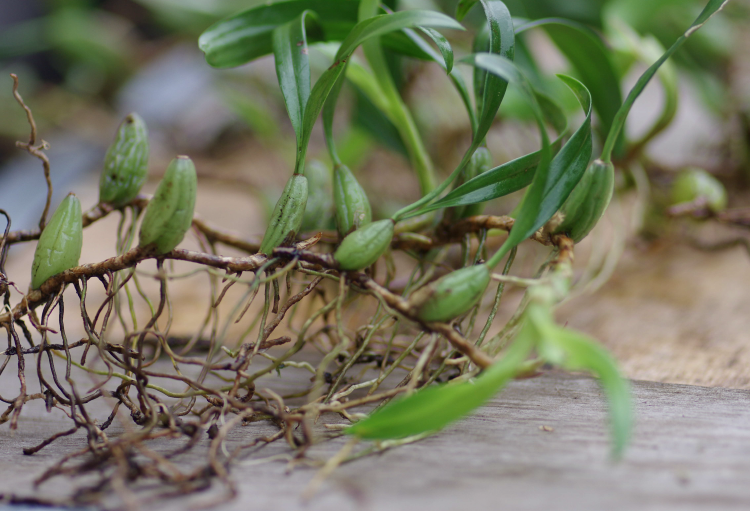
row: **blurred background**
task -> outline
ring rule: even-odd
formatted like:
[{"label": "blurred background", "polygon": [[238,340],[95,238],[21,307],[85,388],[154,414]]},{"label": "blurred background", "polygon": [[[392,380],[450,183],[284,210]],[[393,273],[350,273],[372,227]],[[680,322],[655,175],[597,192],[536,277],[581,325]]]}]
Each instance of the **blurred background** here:
[{"label": "blurred background", "polygon": [[[40,137],[48,142],[54,188],[53,209],[70,190],[78,193],[85,209],[95,205],[103,156],[121,119],[130,111],[139,112],[149,127],[151,147],[150,180],[145,192],[152,191],[171,157],[184,152],[196,161],[200,182],[196,212],[208,220],[247,237],[258,237],[293,165],[294,137],[279,91],[272,58],[266,57],[236,69],[216,70],[206,64],[196,38],[215,21],[264,1],[258,0],[7,0],[0,2],[0,206],[11,214],[14,230],[35,227],[44,204],[44,180],[40,162],[15,147],[15,140],[28,141],[29,128],[23,111],[13,99],[10,72],[19,76],[21,93],[34,114]],[[581,262],[611,248],[612,225],[626,228],[628,244],[613,280],[599,292],[573,301],[565,312],[571,324],[599,337],[622,359],[629,376],[672,381],[750,387],[750,352],[743,351],[748,324],[714,313],[750,304],[743,284],[750,277],[748,256],[740,250],[726,254],[687,253],[655,239],[665,231],[658,219],[651,223],[630,222],[632,202],[626,199],[602,228],[610,230],[581,246]],[[750,66],[749,1],[732,0],[723,13],[695,35],[675,57],[681,101],[675,122],[648,146],[648,176],[656,192],[682,166],[699,164],[728,183],[732,206],[746,205],[750,168]],[[417,180],[410,171],[399,133],[359,89],[346,86],[335,122],[342,159],[352,167],[372,199],[377,217],[418,196]],[[514,16],[532,19],[557,16],[580,21],[603,33],[612,46],[626,91],[645,67],[617,51],[622,27],[670,46],[706,3],[699,0],[506,0]],[[442,70],[437,65],[388,55],[392,70],[440,173],[450,172],[470,140],[471,129],[463,107]],[[536,137],[523,102],[511,91],[487,140],[496,165],[536,149]],[[531,31],[518,45],[517,60],[544,89],[559,93],[559,85],[543,76],[556,70],[576,74],[542,31]],[[647,89],[631,115],[627,133],[635,138],[653,123],[664,97],[656,83]],[[86,238],[83,263],[113,255],[113,221],[96,226]],[[25,290],[32,243],[11,250],[15,281]],[[389,0],[389,7],[438,9],[453,14],[457,0]],[[692,344],[684,339],[697,331],[695,326],[681,325],[686,331],[657,327],[668,316],[674,325],[687,307],[704,313],[695,317],[701,337]],[[716,375],[708,378],[693,354],[705,351],[706,343],[716,343]],[[685,275],[715,291],[695,292],[697,302],[685,303]],[[457,55],[471,53],[470,34],[450,34]],[[503,214],[513,209],[517,195],[489,205],[487,212]],[[321,132],[315,132],[309,155],[326,160]],[[322,52],[312,51],[313,78],[330,64]],[[623,317],[644,318],[650,335],[616,319]],[[475,29],[484,21],[480,9],[473,9],[464,24]],[[651,304],[655,288],[672,290]],[[678,367],[654,365],[671,357]],[[571,95],[566,105],[575,113],[576,104]],[[469,68],[461,69],[470,84]],[[630,176],[622,176],[624,190]]]},{"label": "blurred background", "polygon": [[[14,148],[14,142],[29,137],[25,116],[11,96],[10,72],[20,76],[20,91],[33,110],[41,136],[50,143],[57,200],[88,172],[93,180],[119,120],[130,111],[138,111],[151,129],[153,178],[173,154],[184,152],[211,163],[199,166],[205,179],[232,179],[265,202],[273,203],[283,176],[261,171],[260,160],[281,166],[290,161],[293,132],[286,117],[270,57],[232,70],[213,70],[205,62],[196,44],[199,34],[217,20],[262,2],[258,0],[26,0],[0,2],[0,202],[11,213],[17,228],[32,226],[43,194],[29,193],[38,183],[37,163]],[[715,156],[736,135],[746,114],[750,88],[734,79],[744,64],[740,25],[747,16],[741,0],[730,5],[731,13],[715,20],[696,35],[677,56],[687,105],[701,116],[692,128],[698,132],[702,162],[718,167],[727,162]],[[508,0],[513,16],[532,18],[558,16],[576,20],[608,33],[614,19],[642,34],[652,34],[667,47],[691,21],[704,2],[689,0],[579,0],[564,2],[549,0]],[[447,79],[441,79],[438,66],[390,56],[394,73],[416,117],[438,168],[444,171],[452,167],[466,143],[469,127]],[[373,154],[389,163],[383,168],[403,167],[404,148],[396,130],[359,90],[345,91],[345,115],[338,116],[345,160],[355,168],[367,164]],[[525,107],[510,94],[489,143],[498,163],[532,149],[523,141],[531,136],[514,122],[525,122]],[[569,72],[568,66],[541,32],[534,31],[524,39],[517,59],[531,71],[536,67]],[[456,0],[400,0],[398,8],[437,8],[452,14]],[[394,172],[396,201],[418,192],[407,172]],[[679,149],[660,151],[672,167],[693,160],[697,155],[675,155],[694,145],[683,143]],[[456,53],[470,53],[470,37],[458,34]],[[653,108],[643,108],[644,118],[634,115],[634,129],[647,125]],[[481,9],[473,9],[465,24],[476,28],[482,21]],[[370,179],[372,172],[363,173],[378,192],[384,179]],[[327,66],[325,58],[318,54],[312,72]]]}]

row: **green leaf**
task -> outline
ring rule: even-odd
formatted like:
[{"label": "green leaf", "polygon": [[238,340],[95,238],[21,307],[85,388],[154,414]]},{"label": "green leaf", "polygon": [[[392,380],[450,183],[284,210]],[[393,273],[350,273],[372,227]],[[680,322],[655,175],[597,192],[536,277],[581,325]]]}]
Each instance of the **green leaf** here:
[{"label": "green leaf", "polygon": [[278,80],[288,113],[299,143],[305,106],[309,97],[311,88],[307,38],[308,25],[313,30],[319,28],[315,14],[310,11],[306,10],[293,20],[277,27],[273,32],[273,50]]},{"label": "green leaf", "polygon": [[[473,81],[474,97],[476,98],[477,110],[481,111],[484,92],[485,81],[488,73],[483,69],[475,67],[473,73]],[[484,24],[475,36],[472,46],[472,53],[483,53],[490,52],[490,35],[489,24]],[[514,49],[514,62],[515,60],[515,47]]]},{"label": "green leaf", "polygon": [[[641,138],[633,142],[629,150],[631,154],[636,154],[651,140],[671,124],[677,112],[679,100],[678,75],[674,64],[668,61],[657,70],[657,75],[662,85],[663,91],[663,104],[661,113],[652,126]],[[614,34],[610,39],[617,38],[619,45],[618,49],[635,59],[649,65],[658,60],[666,50],[657,39],[651,35],[641,36],[633,29],[617,18],[610,22],[610,33]]]},{"label": "green leaf", "polygon": [[611,51],[606,46],[598,34],[584,25],[570,20],[555,18],[538,20],[522,25],[516,29],[516,35],[535,27],[542,27],[577,72],[584,84],[590,91],[594,107],[598,114],[601,124],[603,138],[607,137],[616,113],[623,101],[620,89],[620,78],[610,58]]},{"label": "green leaf", "polygon": [[[480,53],[467,56],[462,61],[484,69],[495,75],[501,77],[508,82],[514,82],[529,101],[539,128],[542,143],[542,147],[539,153],[539,160],[530,191],[534,193],[529,203],[539,206],[542,200],[543,187],[547,180],[552,155],[552,151],[548,135],[544,125],[544,115],[537,96],[528,80],[513,62],[500,56],[486,53]],[[528,235],[516,240],[518,234],[524,228],[522,225],[521,229],[513,228],[509,237],[500,249],[487,264],[492,267],[499,261],[504,254]]]},{"label": "green leaf", "polygon": [[[427,42],[416,34],[413,30],[405,29],[402,33],[411,40],[420,50],[424,55],[423,60],[432,60],[445,69],[449,76],[456,90],[460,96],[469,116],[472,129],[472,133],[476,132],[476,118],[470,95],[464,79],[461,74],[452,68],[453,62],[453,56],[451,48],[450,61],[451,69],[448,73],[448,63],[445,53],[440,54],[433,49]],[[431,31],[436,34],[440,34],[435,31]]]},{"label": "green leaf", "polygon": [[331,158],[335,165],[339,165],[342,163],[336,150],[333,135],[333,124],[337,100],[344,82],[345,74],[341,74],[335,83],[327,99],[323,109],[323,123],[326,142]]},{"label": "green leaf", "polygon": [[[198,43],[210,65],[217,68],[236,67],[273,52],[272,32],[275,28],[296,18],[306,9],[316,13],[322,28],[320,38],[312,39],[308,42],[343,40],[357,23],[359,0],[284,0],[253,7],[215,23],[201,34]],[[428,60],[427,55],[400,33],[394,32],[385,36],[383,45],[405,55]]]},{"label": "green leaf", "polygon": [[495,363],[472,382],[465,382],[427,387],[409,396],[396,400],[345,430],[346,433],[365,439],[380,439],[401,438],[441,429],[452,422],[466,415],[483,404],[501,390],[508,381],[514,377],[529,354],[534,344],[533,329],[524,327],[502,360]]},{"label": "green leaf", "polygon": [[[356,55],[352,55],[347,62],[345,75],[354,87],[357,95],[356,107],[354,111],[354,122],[359,125],[381,143],[394,151],[408,156],[408,152],[394,123],[389,101],[374,76],[371,70],[364,67]],[[332,146],[333,139],[330,133],[332,126],[337,94],[335,86],[326,101],[323,112],[324,128],[329,151],[334,162],[337,163],[335,154],[336,148]],[[340,45],[333,43],[315,45],[315,49],[323,54],[333,61]],[[436,57],[442,62],[440,55],[430,48]]]},{"label": "green leaf", "polygon": [[[510,194],[522,189],[531,184],[540,160],[541,151],[536,151],[506,163],[488,171],[461,185],[438,201],[420,210],[419,214],[450,207],[475,204],[487,201]],[[559,142],[551,145],[553,152],[559,149]]]},{"label": "green leaf", "polygon": [[709,0],[706,6],[686,32],[680,37],[675,42],[660,58],[643,73],[631,90],[616,114],[609,134],[605,142],[600,159],[607,163],[611,161],[611,155],[617,139],[625,124],[628,115],[635,101],[663,63],[675,53],[689,37],[702,27],[707,21],[727,4],[729,0]]},{"label": "green leaf", "polygon": [[[434,50],[430,44],[421,37],[412,29],[404,29],[401,33],[404,37],[404,38],[409,40],[409,43],[418,49],[419,54],[414,53],[410,56],[424,60],[432,61],[438,64],[446,71],[448,63],[447,63],[445,55]],[[396,49],[403,54],[406,54],[406,48]],[[452,47],[450,53],[451,67],[453,63]],[[389,46],[390,50],[395,48]],[[437,35],[439,33],[433,30]]]},{"label": "green leaf", "polygon": [[406,28],[428,27],[464,30],[462,26],[451,18],[438,12],[422,10],[410,10],[381,15],[366,19],[356,25],[349,33],[342,43],[338,53],[338,60],[348,57],[361,44],[368,39]]},{"label": "green leaf", "polygon": [[570,371],[586,370],[596,375],[608,399],[613,441],[613,457],[620,457],[631,436],[633,421],[633,411],[628,381],[622,377],[616,362],[609,352],[594,340],[581,333],[554,325],[543,329],[543,338],[538,347],[540,354],[552,363],[560,365]]},{"label": "green leaf", "polygon": [[[576,94],[586,114],[584,121],[547,167],[540,164],[529,189],[524,197],[514,226],[505,242],[488,263],[491,267],[497,264],[508,251],[530,236],[545,224],[563,204],[582,176],[591,158],[592,150],[591,117],[592,104],[590,94],[584,85],[572,78],[562,75],[557,76]],[[481,62],[489,72],[496,72],[492,62]]]},{"label": "green leaf", "polygon": [[591,122],[592,104],[591,96],[588,90],[582,83],[575,79],[564,75],[557,76],[575,93],[586,115],[584,122],[565,144],[552,161],[544,183],[541,204],[531,207],[521,213],[530,213],[535,212],[534,221],[520,221],[521,225],[528,224],[523,240],[545,224],[562,205],[583,174],[591,158],[592,150]]},{"label": "green leaf", "polygon": [[[427,61],[434,60],[433,56],[435,52],[429,44],[421,38],[417,36],[419,42],[410,37],[408,37],[406,33],[408,29],[398,32],[394,32],[385,36],[381,40],[382,46],[400,55]],[[443,66],[444,64],[442,57],[438,62]]]},{"label": "green leaf", "polygon": [[455,16],[457,20],[461,21],[466,15],[469,11],[479,0],[459,0],[456,10],[456,14]]},{"label": "green leaf", "polygon": [[[499,0],[481,0],[487,20],[489,29],[489,53],[500,56],[512,61],[514,57],[515,45],[515,34],[512,17],[504,3]],[[485,77],[481,93],[481,100],[477,103],[481,110],[478,117],[478,127],[474,137],[472,153],[484,139],[495,118],[508,86],[508,82],[499,76],[489,73]]]},{"label": "green leaf", "polygon": [[433,40],[437,46],[443,58],[444,66],[443,66],[447,73],[449,73],[453,70],[454,56],[453,50],[447,39],[441,34],[435,30],[428,28],[420,27],[420,30]]},{"label": "green leaf", "polygon": [[304,165],[304,161],[312,129],[320,113],[327,98],[339,77],[343,72],[350,57],[359,45],[370,38],[377,37],[393,31],[422,26],[438,28],[464,29],[455,20],[437,12],[417,10],[412,10],[371,17],[357,24],[343,41],[337,53],[333,64],[320,77],[313,87],[305,110],[301,133],[300,141],[298,145],[295,169],[296,174]]},{"label": "green leaf", "polygon": [[[388,116],[388,99],[380,88],[371,70],[365,67],[357,55],[352,55],[348,60],[345,74],[347,79],[357,88],[379,109]],[[334,43],[318,44],[314,48],[332,61],[335,61],[340,44]]]},{"label": "green leaf", "polygon": [[690,28],[686,31],[685,36],[688,37],[704,24],[714,15],[722,9],[728,4],[729,0],[709,0],[705,8],[692,24]]},{"label": "green leaf", "polygon": [[[419,214],[450,207],[475,204],[501,197],[522,189],[529,185],[532,181],[541,157],[541,151],[536,151],[487,171],[464,183],[436,202],[420,210]],[[544,114],[546,121],[554,127],[559,136],[551,145],[552,154],[556,154],[561,148],[563,139],[567,133],[567,120],[560,106],[549,98],[536,92],[536,97]]]},{"label": "green leaf", "polygon": [[[417,201],[395,213],[392,218],[396,221],[415,215],[412,212],[424,206],[439,196],[461,173],[478,147],[482,144],[495,118],[508,86],[508,80],[488,74],[483,82],[481,98],[477,105],[480,111],[473,134],[472,142],[456,169],[437,187]],[[514,55],[515,39],[513,21],[504,3],[499,0],[481,0],[484,7],[489,29],[489,50],[499,58],[511,61]]]},{"label": "green leaf", "polygon": [[207,62],[213,67],[222,68],[238,66],[270,53],[273,49],[272,36],[273,30],[280,25],[290,22],[306,10],[311,10],[317,13],[325,35],[325,40],[341,40],[347,35],[356,22],[359,1],[355,0],[290,0],[257,6],[220,21],[208,28],[200,37],[198,43],[200,48],[205,54]]}]

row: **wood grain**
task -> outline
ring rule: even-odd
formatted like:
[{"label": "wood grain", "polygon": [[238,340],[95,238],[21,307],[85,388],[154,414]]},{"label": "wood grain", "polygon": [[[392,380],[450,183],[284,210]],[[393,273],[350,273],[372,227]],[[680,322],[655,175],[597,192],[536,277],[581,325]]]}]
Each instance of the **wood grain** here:
[{"label": "wood grain", "polygon": [[[244,510],[367,510],[371,511],[489,509],[540,510],[746,510],[750,499],[750,391],[642,382],[632,383],[638,419],[634,440],[621,463],[610,462],[605,405],[597,383],[588,377],[551,372],[540,377],[515,382],[473,416],[424,441],[353,462],[337,470],[310,502],[304,505],[299,495],[315,473],[310,468],[299,468],[287,475],[285,461],[234,467],[231,473],[241,492],[237,500],[212,507],[215,511]],[[43,437],[67,426],[42,412],[33,420],[26,414],[14,438],[7,429],[0,430],[0,491],[57,498],[70,488],[60,479],[33,490],[28,481],[61,455],[84,445],[83,435],[66,438],[34,457],[21,456],[21,448],[37,443]],[[193,505],[209,503],[223,494],[220,487],[211,492],[142,507],[164,511],[181,510]],[[273,427],[253,425],[233,431],[229,447],[273,431]],[[314,458],[330,457],[342,444],[338,441],[318,445],[309,455]],[[206,450],[200,447],[180,461],[194,464]],[[285,453],[284,445],[271,445],[264,456]]]}]

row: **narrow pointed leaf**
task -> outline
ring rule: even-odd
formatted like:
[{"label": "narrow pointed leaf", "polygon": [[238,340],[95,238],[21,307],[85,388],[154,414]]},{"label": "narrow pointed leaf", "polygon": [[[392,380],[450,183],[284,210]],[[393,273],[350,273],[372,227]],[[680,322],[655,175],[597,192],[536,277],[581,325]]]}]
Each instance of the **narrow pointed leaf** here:
[{"label": "narrow pointed leaf", "polygon": [[523,328],[503,359],[495,363],[472,382],[466,382],[428,387],[388,405],[350,427],[344,432],[365,439],[381,439],[400,438],[438,430],[466,415],[483,404],[501,390],[508,381],[513,378],[533,347],[534,339],[530,328]]},{"label": "narrow pointed leaf", "polygon": [[730,0],[709,0],[706,6],[693,23],[658,60],[647,69],[641,76],[631,90],[616,114],[609,134],[603,148],[601,158],[605,162],[611,161],[611,154],[615,146],[617,138],[624,127],[627,117],[635,101],[642,92],[664,62],[668,59],[681,47],[684,42],[727,4]]},{"label": "narrow pointed leaf", "polygon": [[[535,183],[540,180],[546,181],[549,167],[552,157],[552,149],[544,123],[544,114],[537,95],[528,80],[513,62],[500,56],[486,53],[479,53],[467,57],[461,60],[484,69],[508,82],[514,82],[529,101],[540,132],[542,143],[533,182]],[[516,174],[518,169],[505,169]],[[501,250],[508,245],[509,238],[501,248]],[[527,162],[534,165],[530,155]],[[510,245],[504,253],[513,248]],[[512,237],[516,229],[510,232]],[[537,192],[541,197],[541,192]]]},{"label": "narrow pointed leaf", "polygon": [[344,72],[345,66],[352,54],[361,43],[373,37],[378,37],[393,31],[424,26],[436,28],[464,29],[456,21],[449,17],[439,13],[430,11],[412,10],[373,17],[358,23],[351,31],[342,43],[336,55],[334,63],[320,77],[313,87],[305,111],[301,139],[298,145],[295,172],[303,167],[307,148],[312,130],[327,98],[339,77]]},{"label": "narrow pointed leaf", "polygon": [[454,58],[453,50],[450,44],[446,38],[436,30],[424,27],[420,27],[420,30],[433,40],[437,46],[443,58],[444,66],[443,66],[447,73],[451,72],[453,68]]},{"label": "narrow pointed leaf", "polygon": [[622,376],[612,355],[598,343],[594,340],[578,332],[553,325],[549,330],[545,330],[544,340],[540,345],[540,352],[542,356],[551,355],[550,362],[558,364],[568,370],[575,371],[586,370],[597,376],[608,400],[613,443],[613,454],[616,458],[621,455],[631,436],[633,421],[632,403],[628,381]]},{"label": "narrow pointed leaf", "polygon": [[310,11],[303,11],[300,15],[289,22],[279,26],[273,32],[273,49],[276,71],[280,87],[292,125],[299,141],[305,106],[309,97],[311,88],[307,38],[307,24],[315,29],[319,28],[314,14]]},{"label": "narrow pointed leaf", "polygon": [[[512,17],[504,3],[499,0],[481,0],[486,16],[489,29],[489,53],[498,55],[512,61],[514,57],[515,47],[515,34]],[[474,137],[473,145],[481,144],[495,119],[498,110],[507,90],[508,82],[498,75],[488,73],[485,77],[481,92],[481,101],[477,101],[480,109],[478,117],[478,127]]]},{"label": "narrow pointed leaf", "polygon": [[[408,154],[393,119],[389,101],[374,76],[371,70],[364,67],[356,55],[352,55],[347,62],[345,75],[354,87],[357,95],[357,107],[355,113],[355,122],[387,147],[404,155]],[[334,163],[338,163],[336,150],[333,145],[332,130],[333,116],[338,94],[336,89],[341,83],[337,83],[329,94],[324,107],[323,114],[324,129],[329,152]],[[317,45],[315,49],[321,52],[330,59],[334,61],[339,45],[333,43],[322,45]],[[430,48],[437,57],[441,59],[440,55]]]},{"label": "narrow pointed leaf", "polygon": [[[292,20],[306,10],[311,10],[317,14],[322,28],[321,39],[310,38],[309,42],[326,41],[342,41],[357,23],[359,0],[283,0],[256,6],[219,21],[203,32],[198,41],[199,47],[204,53],[207,61],[212,67],[223,68],[240,66],[272,52],[273,48],[272,33],[275,28]],[[404,55],[422,59],[429,58],[421,49],[397,31],[385,35],[383,42],[384,46]]]},{"label": "narrow pointed leaf", "polygon": [[[583,84],[572,78],[562,75],[558,75],[578,97],[580,103],[586,113],[586,118],[582,124],[554,158],[549,165],[540,165],[535,174],[533,181],[524,198],[513,229],[505,242],[492,258],[490,266],[494,265],[511,249],[530,236],[546,223],[562,205],[583,174],[591,158],[592,147],[591,122],[591,114],[592,106],[590,94]],[[508,62],[493,55],[474,55],[474,64],[482,67],[491,72],[502,76],[508,73]]]},{"label": "narrow pointed leaf", "polygon": [[594,108],[598,114],[601,124],[603,138],[607,137],[616,113],[622,103],[622,94],[620,90],[620,78],[610,58],[611,54],[598,34],[584,25],[567,19],[547,18],[524,24],[516,29],[516,35],[535,27],[543,28],[580,76],[581,80],[591,93]]},{"label": "narrow pointed leaf", "polygon": [[[663,104],[661,112],[650,129],[645,132],[630,148],[631,153],[635,154],[651,140],[669,126],[674,119],[678,109],[679,99],[679,89],[677,69],[673,63],[665,61],[657,72],[663,91]],[[623,23],[613,23],[613,30],[617,31],[618,35],[627,46],[628,50],[636,55],[638,59],[648,65],[658,60],[666,50],[654,36],[639,36],[634,30]]]},{"label": "narrow pointed leaf", "polygon": [[[382,37],[381,42],[383,48],[388,49],[403,56],[428,61],[434,60],[438,63],[445,69],[445,58],[441,56],[439,60],[434,59],[435,50],[422,38],[416,35],[417,39],[407,36],[406,32],[410,31],[410,29],[406,29],[402,31],[389,33]],[[441,36],[446,42],[448,40]],[[436,35],[440,32],[434,32]]]},{"label": "narrow pointed leaf", "polygon": [[[366,96],[370,101],[387,115],[388,113],[388,99],[381,90],[371,70],[365,67],[357,55],[353,55],[347,60],[345,77]],[[333,43],[316,45],[315,49],[327,57],[332,61],[336,61],[336,56],[340,45]],[[433,52],[439,57],[437,52]]]},{"label": "narrow pointed leaf", "polygon": [[469,11],[479,0],[459,0],[456,11],[456,19],[460,21],[464,18]]},{"label": "narrow pointed leaf", "polygon": [[331,158],[336,166],[342,163],[336,150],[333,135],[333,124],[337,100],[344,82],[345,75],[343,72],[334,84],[323,108],[323,123],[326,142]]},{"label": "narrow pointed leaf", "polygon": [[[475,151],[483,142],[494,120],[507,88],[509,79],[502,78],[498,75],[487,74],[484,80],[481,97],[476,103],[480,113],[476,122],[476,127],[473,131],[472,143],[465,153],[461,161],[448,178],[417,201],[395,213],[393,219],[397,221],[414,215],[414,211],[419,209],[437,198],[451,183],[455,181],[470,161]],[[511,63],[514,55],[515,39],[513,21],[507,8],[501,0],[481,0],[488,23],[489,31],[489,51],[498,58],[506,60]],[[520,75],[512,64],[508,71],[514,76]],[[540,124],[544,122],[539,114]]]},{"label": "narrow pointed leaf", "polygon": [[[592,111],[592,103],[589,91],[582,83],[570,77],[563,75],[558,75],[561,80],[575,93],[586,115],[584,121],[551,162],[548,174],[544,184],[541,203],[537,205],[530,205],[528,209],[519,213],[519,222],[527,229],[518,229],[526,231],[524,239],[543,226],[562,205],[578,182],[591,159],[592,149],[591,117]],[[533,222],[529,220],[520,220],[525,213],[528,218],[534,218]]]},{"label": "narrow pointed leaf", "polygon": [[[459,94],[466,109],[469,117],[472,128],[472,132],[475,133],[477,128],[477,121],[469,91],[464,79],[462,75],[456,70],[452,69],[448,74],[456,90]],[[445,60],[445,56],[438,53],[425,41],[412,30],[407,29],[402,32],[413,41],[415,45],[419,46],[427,57],[431,60],[437,63],[447,70],[447,63]]]},{"label": "narrow pointed leaf", "polygon": [[406,28],[413,28],[422,27],[464,30],[460,24],[451,18],[438,12],[422,10],[410,10],[381,15],[366,19],[356,25],[342,42],[338,54],[340,58],[350,55],[358,46],[368,39]]},{"label": "narrow pointed leaf", "polygon": [[[475,67],[473,73],[473,84],[474,96],[476,99],[476,106],[478,113],[481,112],[484,93],[484,89],[487,75],[487,71],[479,67]],[[490,35],[489,24],[484,24],[477,33],[472,44],[472,53],[485,53],[490,52]],[[514,49],[514,61],[515,59],[515,47]]]},{"label": "narrow pointed leaf", "polygon": [[[515,65],[511,59],[497,53],[478,53],[466,57],[461,61],[487,70],[487,66],[493,67],[493,72],[486,75],[480,114],[471,144],[457,167],[443,183],[417,201],[395,213],[392,218],[397,221],[418,215],[425,206],[433,201],[458,177],[470,160],[476,150],[482,143],[493,122],[506,91],[509,82],[513,81],[530,101],[533,114],[538,124],[542,140],[542,148],[540,162],[542,167],[546,167],[551,158],[551,149],[548,136],[545,129],[543,115],[535,93],[530,83]],[[488,20],[490,36],[490,48],[512,57],[514,45],[513,22],[504,4],[498,0],[482,0]]]},{"label": "narrow pointed leaf", "polygon": [[[501,197],[522,189],[529,185],[532,181],[541,157],[541,151],[535,151],[487,171],[464,183],[436,202],[420,210],[419,214],[450,207],[475,204]],[[551,145],[552,154],[556,154],[561,148],[563,139],[567,134],[567,120],[560,106],[552,100],[541,94],[535,93],[538,102],[544,115],[545,120],[554,127],[559,136]]]},{"label": "narrow pointed leaf", "polygon": [[[508,195],[526,187],[532,182],[541,157],[541,151],[536,151],[499,166],[486,172],[463,184],[438,201],[420,210],[419,214],[450,207],[475,204],[484,202]],[[562,141],[560,139],[551,145],[553,152],[559,150]]]},{"label": "narrow pointed leaf", "polygon": [[355,0],[292,0],[257,6],[220,21],[208,28],[199,38],[199,47],[205,54],[207,62],[213,67],[222,68],[238,66],[272,52],[273,48],[272,33],[275,28],[291,21],[306,10],[315,11],[321,21],[326,40],[341,40],[347,35],[356,22],[359,1]]},{"label": "narrow pointed leaf", "polygon": [[[434,51],[430,45],[420,37],[421,43],[418,43],[407,36],[405,30],[400,32],[394,32],[386,35],[381,38],[381,43],[383,47],[393,52],[403,56],[428,61],[434,60],[433,55]],[[427,47],[433,52],[427,51]],[[442,58],[439,60],[442,62]]]}]

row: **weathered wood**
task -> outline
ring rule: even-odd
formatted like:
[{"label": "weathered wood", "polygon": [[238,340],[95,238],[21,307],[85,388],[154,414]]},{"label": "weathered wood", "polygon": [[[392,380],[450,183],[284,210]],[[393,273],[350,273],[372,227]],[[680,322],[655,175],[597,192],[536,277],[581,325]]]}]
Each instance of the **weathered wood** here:
[{"label": "weathered wood", "polygon": [[[540,377],[515,382],[475,415],[426,440],[353,462],[337,470],[307,506],[299,496],[315,473],[309,468],[299,468],[287,475],[285,461],[234,467],[231,474],[241,493],[235,501],[212,507],[215,511],[269,509],[306,511],[364,509],[373,511],[481,509],[548,510],[688,510],[699,509],[722,510],[747,509],[750,504],[750,391],[641,382],[632,383],[638,416],[634,440],[621,462],[613,463],[609,458],[605,402],[595,381],[587,377],[552,372]],[[0,429],[0,491],[55,498],[69,489],[68,481],[55,480],[34,491],[29,481],[60,456],[84,445],[83,435],[64,438],[33,457],[22,456],[21,449],[38,443],[44,436],[66,428],[67,424],[42,414],[32,420],[25,411],[21,430],[12,436],[7,429]],[[146,506],[142,509],[182,510],[224,495],[218,484],[213,492]],[[235,429],[229,438],[229,447],[273,431],[274,427],[254,425]],[[327,458],[343,444],[339,441],[318,445],[309,455],[319,459]],[[289,452],[282,444],[269,446],[264,457]],[[207,451],[202,446],[183,459],[182,463],[194,462]]]},{"label": "weathered wood", "polygon": [[[613,352],[628,378],[662,382],[750,389],[750,352],[748,342],[750,297],[747,288],[750,277],[750,263],[747,252],[740,247],[718,252],[702,252],[688,246],[662,242],[644,250],[629,250],[623,258],[613,278],[594,294],[577,297],[559,309],[556,316],[559,321],[593,336]],[[739,236],[741,232],[706,225],[699,233],[692,234],[707,243],[713,243]],[[587,257],[584,245],[578,254],[582,263]]]}]

